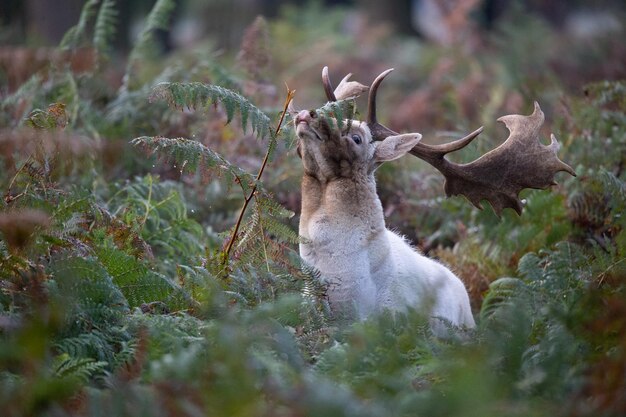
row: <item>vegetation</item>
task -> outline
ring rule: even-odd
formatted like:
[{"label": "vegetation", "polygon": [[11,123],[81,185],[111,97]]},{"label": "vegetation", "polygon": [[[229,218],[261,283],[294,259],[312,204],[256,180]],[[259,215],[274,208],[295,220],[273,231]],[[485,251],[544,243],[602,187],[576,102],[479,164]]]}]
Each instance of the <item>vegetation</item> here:
[{"label": "vegetation", "polygon": [[[113,0],[90,1],[49,62],[13,92],[3,88],[0,105],[0,183],[4,192],[0,207],[0,406],[5,416],[302,416],[620,416],[626,413],[626,82],[593,78],[599,61],[624,60],[623,48],[613,48],[622,36],[593,39],[594,44],[571,40],[534,17],[515,10],[491,32],[475,31],[478,52],[457,41],[443,47],[396,36],[383,26],[343,28],[346,10],[323,11],[317,2],[299,10],[286,8],[276,21],[255,20],[237,57],[218,54],[205,45],[159,57],[154,31],[169,27],[173,0],[157,0],[123,66],[111,50],[118,16]],[[521,218],[508,209],[500,219],[488,208],[480,212],[462,199],[443,199],[441,179],[422,162],[406,159],[379,169],[379,186],[391,226],[401,230],[426,252],[445,261],[462,277],[470,291],[479,327],[470,336],[452,333],[444,340],[433,337],[420,313],[386,314],[353,324],[332,319],[316,274],[300,262],[296,221],[300,168],[286,111],[288,102],[317,107],[324,103],[319,73],[326,63],[335,72],[361,71],[357,80],[393,65],[399,69],[386,83],[380,107],[393,127],[424,131],[426,138],[441,130],[460,135],[484,123],[484,136],[457,157],[470,159],[493,147],[502,132],[493,126],[501,114],[526,112],[536,98],[548,116],[547,124],[563,144],[560,154],[578,173],[549,191],[525,191],[526,206]],[[342,102],[324,108],[330,116],[347,112]],[[568,57],[550,58],[567,47]],[[286,81],[292,89],[276,89]]]}]

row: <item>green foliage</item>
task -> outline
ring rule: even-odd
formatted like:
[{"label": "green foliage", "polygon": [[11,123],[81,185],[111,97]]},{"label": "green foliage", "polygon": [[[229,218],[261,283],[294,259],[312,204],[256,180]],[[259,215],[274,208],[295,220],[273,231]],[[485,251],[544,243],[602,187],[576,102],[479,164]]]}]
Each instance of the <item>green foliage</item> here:
[{"label": "green foliage", "polygon": [[[76,50],[81,47],[89,45],[93,46],[100,60],[108,55],[116,30],[118,13],[116,7],[115,0],[89,0],[83,5],[78,24],[69,29],[63,38],[59,46],[61,50]],[[89,32],[93,32],[92,39],[89,39]],[[93,28],[88,27],[93,20]]]},{"label": "green foliage", "polygon": [[75,49],[80,46],[82,42],[86,39],[88,27],[87,27],[90,21],[96,14],[100,0],[90,0],[85,3],[82,9],[78,23],[74,27],[70,28],[63,38],[60,44],[60,49]]},{"label": "green foliage", "polygon": [[100,55],[106,55],[109,51],[116,31],[117,17],[118,13],[115,7],[115,0],[103,0],[96,19],[94,27],[93,44]]},{"label": "green foliage", "polygon": [[340,128],[343,127],[343,123],[348,119],[348,122],[354,118],[356,109],[354,100],[340,100],[333,102],[328,102],[316,111],[323,118],[327,119],[331,125],[338,124]]},{"label": "green foliage", "polygon": [[200,83],[161,83],[154,87],[150,97],[151,100],[162,99],[166,100],[169,104],[181,110],[185,108],[194,109],[201,107],[207,108],[212,105],[219,103],[223,105],[227,115],[227,123],[231,122],[237,110],[241,117],[241,125],[245,133],[249,120],[253,132],[255,132],[258,137],[263,138],[270,135],[270,119],[247,99],[236,92],[227,89],[219,86],[211,85],[207,85]]},{"label": "green foliage", "polygon": [[256,200],[251,214],[241,229],[236,249],[236,255],[240,264],[247,266],[261,267],[269,271],[271,265],[277,260],[282,260],[282,256],[289,244],[293,245],[300,242],[299,235],[281,221],[295,215],[281,206],[269,196],[264,196]]},{"label": "green foliage", "polygon": [[174,0],[157,0],[147,18],[135,44],[129,56],[125,74],[123,80],[122,91],[130,91],[136,89],[135,80],[138,62],[143,59],[150,59],[155,53],[155,32],[160,29],[165,30],[169,28],[170,17],[174,10],[176,4]]},{"label": "green foliage", "polygon": [[74,378],[79,379],[82,383],[86,383],[93,375],[102,371],[107,366],[108,362],[97,362],[90,358],[73,358],[66,354],[58,357],[57,360],[57,364],[54,369],[55,376],[61,378]]},{"label": "green foliage", "polygon": [[364,398],[375,398],[379,392],[385,392],[392,399],[401,393],[405,395],[411,391],[411,384],[417,379],[427,379],[427,365],[432,360],[438,344],[431,334],[428,323],[419,312],[412,311],[407,314],[394,314],[387,312],[376,318],[353,326],[341,338],[342,340],[321,354],[315,366],[318,371],[331,376],[333,380],[344,383],[353,388],[356,393]]},{"label": "green foliage", "polygon": [[202,170],[204,175],[209,175],[211,170],[219,175],[224,176],[232,183],[235,181],[247,190],[251,188],[255,181],[253,176],[243,170],[239,167],[230,163],[226,159],[209,148],[194,140],[179,138],[174,139],[158,137],[139,137],[134,139],[131,143],[136,146],[140,146],[149,149],[154,153],[167,156],[172,159],[175,167],[180,167],[181,171],[187,170],[193,172],[197,170]]},{"label": "green foliage", "polygon": [[[492,315],[500,310],[505,306],[510,305],[511,301],[517,297],[521,297],[528,291],[527,286],[524,282],[516,278],[503,277],[498,279],[490,284],[488,293],[482,302],[480,313],[480,317],[481,321],[487,321]],[[524,270],[524,262],[520,261],[520,269]]]},{"label": "green foliage", "polygon": [[111,187],[112,196],[108,200],[107,205],[111,213],[119,214],[120,220],[126,225],[125,230],[121,230],[116,241],[128,253],[143,258],[157,257],[161,260],[156,266],[160,272],[170,276],[174,276],[177,265],[191,265],[198,264],[206,247],[215,244],[204,231],[201,225],[189,216],[188,202],[183,197],[184,190],[178,182],[162,181],[149,175],[124,184],[116,184]]},{"label": "green foliage", "polygon": [[[168,28],[175,1],[157,0],[129,57],[122,86],[110,79],[118,63],[106,59],[118,24],[115,0],[86,1],[79,21],[61,41],[62,57],[77,57],[82,47],[93,47],[97,54],[96,66],[75,72],[67,64],[52,63],[0,98],[0,184],[4,184],[0,218],[0,406],[6,416],[308,415],[315,416],[623,416],[626,312],[626,187],[623,161],[626,142],[626,97],[623,81],[596,81],[572,92],[565,89],[577,71],[558,71],[551,52],[564,40],[542,20],[516,12],[483,38],[490,50],[467,53],[461,45],[443,47],[398,37],[374,25],[345,24],[348,13],[313,2],[305,8],[285,7],[278,21],[269,21],[260,57],[248,56],[248,66],[237,71],[229,57],[202,47],[155,60],[155,31]],[[540,98],[550,126],[562,144],[562,158],[576,168],[577,179],[562,177],[551,191],[527,191],[524,215],[475,210],[460,199],[443,199],[441,179],[419,163],[407,161],[382,166],[377,177],[389,224],[402,230],[426,251],[452,266],[469,287],[479,324],[477,330],[465,333],[450,329],[448,339],[435,338],[420,311],[385,312],[355,324],[332,315],[319,274],[299,259],[295,193],[302,167],[290,147],[293,133],[280,120],[272,83],[261,84],[251,65],[258,58],[276,85],[297,76],[299,101],[323,102],[318,69],[329,62],[336,68],[352,68],[357,61],[360,77],[374,72],[391,57],[405,67],[384,91],[402,104],[388,107],[392,124],[459,131],[493,120],[503,108],[517,107],[520,97]],[[323,104],[318,112],[333,124],[360,118],[353,100]],[[484,140],[457,159],[479,155],[499,135],[487,128]],[[402,105],[407,87],[425,86]],[[574,56],[583,56],[584,45],[569,48]]]},{"label": "green foliage", "polygon": [[113,279],[103,266],[93,259],[78,257],[62,257],[52,263],[50,267],[51,276],[55,279],[55,283],[60,291],[74,301],[73,307],[77,309],[83,317],[82,321],[74,324],[86,329],[97,323],[116,323],[123,317],[123,313],[129,308],[120,288],[114,284]]},{"label": "green foliage", "polygon": [[178,309],[182,303],[185,296],[181,289],[166,277],[151,270],[133,257],[109,245],[97,249],[97,255],[99,260],[111,276],[115,284],[123,294],[131,308],[155,302],[162,302],[170,308]]}]

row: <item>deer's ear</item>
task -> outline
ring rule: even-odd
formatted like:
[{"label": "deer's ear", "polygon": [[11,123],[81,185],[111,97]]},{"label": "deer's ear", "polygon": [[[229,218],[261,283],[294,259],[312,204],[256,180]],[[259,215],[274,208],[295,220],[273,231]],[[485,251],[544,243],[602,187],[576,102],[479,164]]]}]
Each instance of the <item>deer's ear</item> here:
[{"label": "deer's ear", "polygon": [[390,136],[384,139],[383,141],[375,143],[374,162],[379,163],[394,160],[401,157],[411,150],[421,139],[422,135],[418,133],[407,133],[398,135]]}]

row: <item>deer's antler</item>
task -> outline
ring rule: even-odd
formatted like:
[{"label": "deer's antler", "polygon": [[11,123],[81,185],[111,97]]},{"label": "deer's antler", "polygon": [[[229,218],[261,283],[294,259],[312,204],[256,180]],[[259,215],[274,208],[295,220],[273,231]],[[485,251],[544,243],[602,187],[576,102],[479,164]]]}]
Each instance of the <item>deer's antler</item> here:
[{"label": "deer's antler", "polygon": [[[536,101],[531,116],[515,115],[507,115],[497,119],[506,125],[510,132],[509,136],[504,143],[470,163],[464,164],[456,164],[444,158],[446,154],[463,148],[482,132],[482,127],[460,139],[443,145],[430,145],[419,142],[410,152],[437,168],[446,177],[445,188],[446,196],[463,195],[477,207],[482,209],[481,200],[487,200],[491,205],[498,216],[504,208],[511,208],[521,215],[522,203],[518,195],[521,190],[527,188],[543,189],[555,184],[554,175],[561,170],[575,176],[573,169],[558,158],[557,153],[559,145],[554,135],[551,135],[551,144],[547,146],[540,143],[539,133],[544,121],[544,115]],[[369,91],[367,124],[374,140],[381,140],[397,133],[378,123],[376,115],[376,93],[381,82],[393,69],[380,73],[373,83]]]},{"label": "deer's antler", "polygon": [[356,98],[366,91],[367,91],[369,87],[355,81],[349,81],[352,73],[347,74],[340,82],[336,89],[333,90],[332,84],[329,77],[327,65],[322,69],[322,77],[324,89],[328,100],[333,101]]},{"label": "deer's antler", "polygon": [[[544,115],[536,101],[533,112],[530,116],[516,115],[507,115],[497,119],[505,124],[510,133],[506,141],[496,148],[467,164],[458,164],[445,159],[446,154],[459,150],[466,146],[483,131],[483,126],[462,138],[449,143],[438,145],[430,145],[420,142],[409,152],[426,161],[440,171],[446,179],[444,189],[447,196],[456,195],[463,195],[478,208],[482,209],[481,200],[487,200],[491,205],[498,216],[504,208],[512,208],[520,215],[523,206],[518,194],[525,188],[543,189],[555,184],[554,176],[557,172],[564,171],[575,176],[574,170],[558,158],[557,153],[560,146],[553,134],[550,145],[543,145],[539,140],[539,133],[544,121]],[[372,134],[372,138],[379,141],[398,133],[379,123],[376,114],[376,97],[378,88],[384,79],[394,69],[388,69],[380,74],[371,85],[368,98],[367,124]],[[367,87],[355,82],[348,82],[350,75],[346,76],[334,92],[328,74],[328,68],[324,67],[322,74],[323,83],[329,101],[350,97],[355,97],[366,91]]]}]

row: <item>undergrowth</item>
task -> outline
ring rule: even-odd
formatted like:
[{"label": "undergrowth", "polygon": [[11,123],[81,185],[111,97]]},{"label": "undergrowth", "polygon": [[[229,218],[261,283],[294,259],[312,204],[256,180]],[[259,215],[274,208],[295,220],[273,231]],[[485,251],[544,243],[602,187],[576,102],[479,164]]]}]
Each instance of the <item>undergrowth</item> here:
[{"label": "undergrowth", "polygon": [[[435,339],[420,312],[388,313],[353,324],[333,318],[317,273],[301,263],[297,250],[297,184],[300,171],[287,109],[295,90],[272,99],[273,85],[252,69],[297,60],[299,40],[313,44],[325,33],[341,33],[346,11],[323,13],[317,3],[298,13],[289,7],[276,22],[255,21],[236,64],[212,52],[175,52],[171,58],[160,58],[154,31],[169,27],[174,0],[157,1],[124,65],[118,84],[110,86],[110,71],[117,66],[112,46],[117,24],[116,2],[87,0],[78,23],[66,35],[56,52],[73,56],[89,49],[89,63],[79,72],[55,60],[18,88],[0,97],[0,180],[4,193],[0,206],[0,405],[5,416],[192,415],[249,416],[277,415],[362,416],[618,416],[626,414],[626,217],[626,91],[623,80],[588,83],[580,92],[561,91],[560,103],[553,102],[559,78],[549,70],[549,45],[538,41],[542,36],[560,41],[536,20],[528,24],[540,30],[524,42],[535,47],[531,62],[520,63],[508,46],[486,39],[494,58],[418,43],[421,59],[408,65],[393,91],[430,73],[430,87],[401,104],[389,117],[398,127],[430,115],[424,100],[445,115],[431,118],[434,127],[457,132],[477,123],[492,123],[493,116],[518,98],[539,94],[546,99],[552,127],[563,146],[560,152],[577,173],[549,191],[526,191],[523,216],[505,211],[501,220],[489,208],[479,212],[461,199],[442,199],[441,180],[416,162],[381,167],[379,184],[391,226],[399,228],[425,250],[449,264],[467,284],[479,326],[474,332]],[[374,69],[376,60],[358,51],[356,39],[344,34],[319,45],[340,68],[357,59]],[[482,112],[468,107],[462,92],[468,83],[487,85],[484,74],[493,74]],[[371,31],[368,39],[381,57],[412,47],[406,39],[391,48],[387,30]],[[351,118],[359,103],[344,101],[320,107],[326,117]],[[485,142],[460,157],[488,150],[495,130],[488,125]],[[523,28],[512,23],[498,34],[505,40],[517,37]],[[435,64],[437,56],[447,56],[451,68]]]}]

